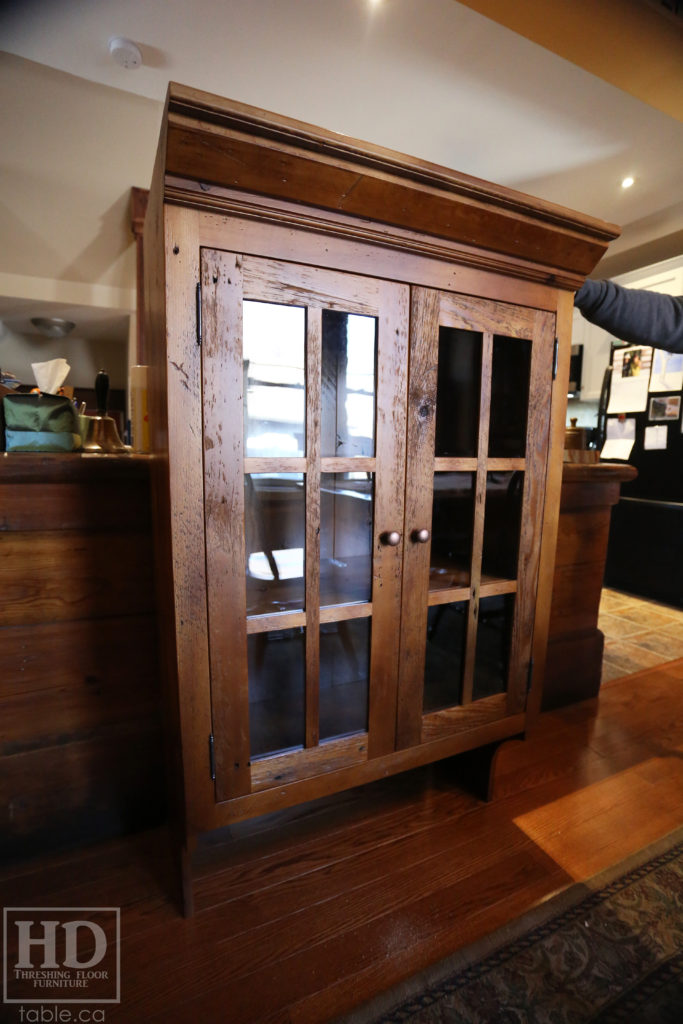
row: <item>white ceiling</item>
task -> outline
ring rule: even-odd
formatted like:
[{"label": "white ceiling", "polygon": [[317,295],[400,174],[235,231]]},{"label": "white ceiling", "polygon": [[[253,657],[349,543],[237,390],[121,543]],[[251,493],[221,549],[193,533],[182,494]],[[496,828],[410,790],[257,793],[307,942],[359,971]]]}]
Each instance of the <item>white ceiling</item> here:
[{"label": "white ceiling", "polygon": [[[5,0],[0,13],[0,47],[13,55],[161,103],[170,80],[232,98],[417,156],[622,225],[625,236],[610,249],[611,254],[636,248],[649,252],[657,239],[673,237],[683,231],[683,123],[453,0],[271,0]],[[111,36],[127,36],[140,46],[145,64],[137,70],[124,70],[107,53]],[[627,192],[619,184],[627,173],[637,180]]]}]

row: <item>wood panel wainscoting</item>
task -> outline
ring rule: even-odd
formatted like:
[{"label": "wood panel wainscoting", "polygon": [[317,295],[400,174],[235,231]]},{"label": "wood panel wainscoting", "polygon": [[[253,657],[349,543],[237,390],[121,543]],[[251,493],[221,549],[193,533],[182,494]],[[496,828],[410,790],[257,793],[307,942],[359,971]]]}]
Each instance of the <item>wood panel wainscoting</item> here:
[{"label": "wood panel wainscoting", "polygon": [[6,453],[0,456],[0,786],[2,797],[2,856],[25,857],[44,850],[95,841],[163,820],[166,811],[159,703],[159,681],[149,485],[150,457],[134,455]]}]

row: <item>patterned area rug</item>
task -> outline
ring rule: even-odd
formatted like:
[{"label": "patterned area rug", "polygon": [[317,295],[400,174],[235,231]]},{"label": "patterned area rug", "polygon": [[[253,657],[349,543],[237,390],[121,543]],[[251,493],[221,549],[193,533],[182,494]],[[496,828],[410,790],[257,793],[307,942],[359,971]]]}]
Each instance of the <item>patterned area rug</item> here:
[{"label": "patterned area rug", "polygon": [[683,1019],[683,828],[586,884],[576,885],[530,912],[518,921],[367,1005],[343,1020],[348,1024],[617,1024],[679,1024]]}]

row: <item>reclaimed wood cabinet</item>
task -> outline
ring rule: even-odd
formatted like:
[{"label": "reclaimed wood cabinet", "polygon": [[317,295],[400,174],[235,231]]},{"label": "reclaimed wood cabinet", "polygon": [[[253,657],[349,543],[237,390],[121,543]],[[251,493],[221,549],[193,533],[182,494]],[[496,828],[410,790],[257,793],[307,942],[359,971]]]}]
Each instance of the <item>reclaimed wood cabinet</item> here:
[{"label": "reclaimed wood cabinet", "polygon": [[463,752],[494,749],[499,742],[521,733],[540,703],[561,479],[573,292],[618,231],[609,225],[430,164],[183,87],[170,86],[145,226],[146,339],[150,354],[150,402],[156,457],[156,508],[171,748],[181,792],[188,909],[191,905],[192,847],[197,834]]}]

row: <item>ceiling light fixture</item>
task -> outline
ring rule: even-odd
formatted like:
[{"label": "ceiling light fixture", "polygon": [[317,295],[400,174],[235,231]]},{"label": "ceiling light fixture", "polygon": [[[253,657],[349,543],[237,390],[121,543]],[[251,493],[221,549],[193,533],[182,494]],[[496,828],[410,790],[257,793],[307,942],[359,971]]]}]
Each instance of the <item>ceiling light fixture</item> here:
[{"label": "ceiling light fixture", "polygon": [[631,187],[634,183],[635,179],[631,176],[627,176],[622,180],[621,185],[622,189],[627,189]]},{"label": "ceiling light fixture", "polygon": [[60,339],[66,337],[76,326],[74,322],[60,318],[54,317],[36,317],[31,319],[31,324],[46,337],[56,339]]},{"label": "ceiling light fixture", "polygon": [[109,40],[108,48],[113,60],[125,69],[134,69],[140,67],[142,63],[142,54],[138,46],[132,41],[128,39],[120,37],[114,37]]}]

